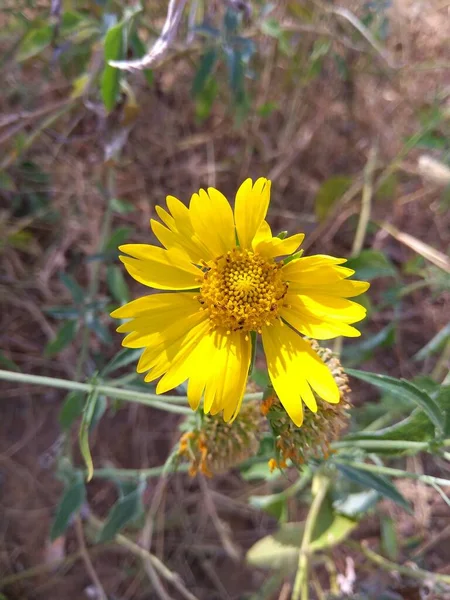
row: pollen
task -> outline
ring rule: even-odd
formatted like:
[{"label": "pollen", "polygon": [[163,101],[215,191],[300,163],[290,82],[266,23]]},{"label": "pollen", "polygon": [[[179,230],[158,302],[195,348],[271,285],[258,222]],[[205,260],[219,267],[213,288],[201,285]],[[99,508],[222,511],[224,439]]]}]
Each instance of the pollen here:
[{"label": "pollen", "polygon": [[262,327],[273,323],[278,317],[278,313],[287,290],[287,283],[282,280],[281,265],[273,261],[269,261],[260,255],[240,248],[234,248],[216,260],[205,269],[198,299],[203,308],[209,312],[210,321],[214,327],[222,327],[229,331],[261,331]]}]

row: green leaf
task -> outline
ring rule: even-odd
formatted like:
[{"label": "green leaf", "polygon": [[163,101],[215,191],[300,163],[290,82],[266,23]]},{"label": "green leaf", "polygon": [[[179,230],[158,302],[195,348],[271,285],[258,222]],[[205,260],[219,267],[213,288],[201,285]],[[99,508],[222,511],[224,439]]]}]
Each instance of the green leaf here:
[{"label": "green leaf", "polygon": [[381,277],[393,277],[397,276],[397,270],[390,260],[381,252],[373,250],[364,250],[356,257],[348,259],[346,266],[356,271],[356,278],[369,281]]},{"label": "green leaf", "polygon": [[393,519],[389,515],[382,514],[380,519],[381,529],[381,544],[383,549],[383,553],[392,561],[397,561],[399,554],[399,546],[396,533],[395,526]]},{"label": "green leaf", "polygon": [[142,494],[145,487],[145,483],[141,484],[132,491],[118,500],[112,508],[105,523],[103,528],[100,532],[97,539],[98,542],[104,542],[112,540],[114,537],[125,525],[139,517],[143,513]]},{"label": "green leaf", "polygon": [[212,73],[217,61],[218,55],[217,48],[211,48],[205,52],[200,61],[200,63],[194,78],[192,86],[192,96],[197,97],[204,89],[207,81]]},{"label": "green leaf", "polygon": [[89,445],[89,431],[95,414],[98,397],[98,393],[95,388],[89,395],[84,406],[79,432],[79,441],[80,451],[84,460],[87,470],[87,475],[86,479],[88,482],[92,479],[93,473],[93,463]]},{"label": "green leaf", "polygon": [[105,376],[119,369],[137,361],[142,353],[142,349],[131,349],[125,348],[120,350],[104,368],[102,371],[102,376]]},{"label": "green leaf", "polygon": [[50,25],[46,25],[41,27],[30,30],[25,36],[19,46],[16,56],[16,60],[20,62],[24,61],[37,55],[50,45],[53,35],[53,27]]},{"label": "green leaf", "polygon": [[91,421],[89,427],[89,433],[91,433],[100,421],[106,410],[108,405],[107,398],[103,395],[99,395],[95,404],[95,405]]},{"label": "green leaf", "polygon": [[413,359],[419,361],[424,360],[433,354],[439,351],[444,344],[450,339],[450,322],[445,326],[419,351],[413,356]]},{"label": "green leaf", "polygon": [[123,275],[123,270],[116,265],[108,265],[107,270],[106,277],[109,290],[113,297],[118,303],[123,304],[129,301],[129,293],[128,286]]},{"label": "green leaf", "polygon": [[112,198],[110,201],[110,206],[112,211],[121,214],[130,214],[136,210],[135,206],[130,202],[126,200],[118,198]]},{"label": "green leaf", "polygon": [[328,179],[322,184],[317,193],[315,200],[315,210],[316,216],[319,222],[323,222],[336,203],[349,188],[352,182],[352,177],[341,175],[337,175]]},{"label": "green leaf", "polygon": [[354,518],[363,516],[372,508],[373,508],[378,501],[380,497],[379,493],[372,489],[366,491],[348,494],[345,498],[334,503],[334,507],[335,511],[350,518]]},{"label": "green leaf", "polygon": [[410,506],[403,496],[389,479],[383,476],[365,471],[336,462],[336,466],[341,473],[350,480],[366,488],[372,489],[378,492],[383,496],[393,501],[408,512],[412,512]]},{"label": "green leaf", "polygon": [[75,477],[75,479],[66,489],[58,506],[50,534],[50,538],[52,541],[61,536],[67,528],[70,522],[71,517],[80,510],[86,499],[86,490],[84,482],[81,477]]},{"label": "green leaf", "polygon": [[76,335],[78,328],[78,320],[70,320],[62,324],[58,330],[55,338],[48,343],[45,348],[45,356],[52,356],[57,354],[69,345],[74,339]]},{"label": "green leaf", "polygon": [[125,226],[123,227],[118,227],[113,231],[105,244],[104,250],[108,252],[110,250],[118,252],[118,246],[122,245],[130,237],[133,232],[133,228]]},{"label": "green leaf", "polygon": [[61,281],[71,294],[74,303],[78,304],[82,304],[84,301],[86,293],[85,292],[72,276],[62,272],[59,276],[60,281]]},{"label": "green leaf", "polygon": [[82,415],[85,402],[85,394],[77,391],[72,391],[67,396],[61,408],[59,415],[59,421],[61,428],[65,431],[69,430],[76,419]]},{"label": "green leaf", "polygon": [[198,95],[195,102],[195,109],[196,117],[199,121],[203,121],[211,114],[211,110],[216,97],[218,92],[218,83],[214,77],[210,77],[207,81],[201,94]]},{"label": "green leaf", "polygon": [[[268,568],[282,571],[286,573],[295,572],[297,568],[299,551],[303,536],[304,528],[304,523],[287,523],[281,525],[280,529],[275,534],[264,537],[251,547],[245,556],[248,563],[259,568]],[[358,524],[355,520],[340,514],[334,514],[329,524],[319,535],[314,538],[309,547],[312,552],[322,551],[333,547],[344,541]]]},{"label": "green leaf", "polygon": [[360,343],[353,343],[344,347],[342,354],[345,364],[350,366],[349,362],[352,364],[359,364],[371,357],[375,350],[382,348],[392,347],[395,341],[395,327],[394,323],[389,323],[387,326],[374,335],[367,335]]},{"label": "green leaf", "polygon": [[4,353],[0,351],[0,365],[1,365],[5,367],[9,370],[16,371],[20,371],[20,369],[18,365],[13,361],[7,357]]},{"label": "green leaf", "polygon": [[434,425],[437,437],[443,434],[443,425],[445,417],[438,403],[425,391],[419,388],[412,383],[402,379],[401,380],[388,376],[351,369],[347,369],[348,374],[378,387],[391,396],[398,397],[409,400],[422,409]]},{"label": "green leaf", "polygon": [[123,58],[124,49],[123,36],[123,23],[119,23],[110,28],[106,34],[104,41],[104,52],[105,66],[101,78],[100,86],[102,99],[106,109],[109,113],[114,107],[120,90],[120,85],[121,71],[118,69],[109,65],[107,61],[114,60],[119,60]]}]

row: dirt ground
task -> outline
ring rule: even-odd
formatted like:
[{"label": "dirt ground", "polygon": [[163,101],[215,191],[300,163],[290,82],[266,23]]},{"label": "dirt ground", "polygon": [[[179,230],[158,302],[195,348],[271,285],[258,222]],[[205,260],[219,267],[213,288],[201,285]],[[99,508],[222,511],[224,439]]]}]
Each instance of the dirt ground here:
[{"label": "dirt ground", "polygon": [[[264,120],[256,114],[237,127],[224,102],[218,102],[206,122],[196,122],[190,91],[193,73],[190,61],[175,58],[170,69],[155,70],[155,83],[150,89],[139,74],[132,76],[141,110],[117,165],[117,197],[129,202],[136,211],[114,216],[112,227],[130,227],[130,241],[152,241],[147,225],[157,205],[170,193],[185,201],[202,186],[215,185],[231,199],[242,178],[266,176],[274,180],[270,222],[274,230],[304,231],[306,252],[348,256],[351,252],[360,205],[360,192],[340,212],[317,223],[314,198],[324,180],[343,173],[361,179],[371,147],[378,147],[378,172],[399,161],[395,191],[386,197],[375,196],[372,221],[387,223],[448,255],[450,241],[450,214],[442,205],[443,188],[433,175],[420,169],[420,157],[425,154],[442,161],[441,152],[417,146],[403,156],[404,141],[421,129],[421,115],[436,105],[446,118],[437,126],[442,137],[449,135],[450,83],[448,64],[450,31],[449,4],[441,1],[393,0],[389,14],[390,32],[383,46],[391,64],[373,47],[366,51],[347,49],[348,80],[339,77],[335,65],[327,62],[318,77],[301,86],[288,78],[283,57],[273,60],[273,40],[262,38],[261,77],[254,91],[258,105],[273,97],[278,107]],[[29,189],[48,198],[59,217],[54,220],[25,206],[11,207],[9,194],[0,192],[0,235],[10,239],[12,229],[29,232],[26,246],[7,243],[1,246],[0,303],[0,345],[2,356],[14,362],[23,372],[71,379],[80,348],[78,342],[51,359],[43,351],[59,324],[46,312],[50,307],[70,304],[70,297],[58,275],[69,272],[84,286],[94,263],[84,259],[96,253],[105,210],[105,199],[99,186],[104,176],[103,152],[116,134],[115,123],[83,106],[46,128],[24,156],[50,177],[29,183],[23,164],[13,163],[7,169],[31,203]],[[0,433],[0,572],[3,578],[16,575],[0,597],[9,600],[98,598],[81,556],[74,527],[51,545],[47,537],[63,485],[54,476],[62,439],[58,416],[64,392],[2,382]],[[268,574],[244,565],[243,552],[277,525],[275,519],[247,504],[248,495],[282,489],[286,483],[245,483],[237,471],[209,480],[207,489],[182,473],[172,477],[163,495],[151,547],[167,566],[180,574],[189,590],[202,600],[256,598]],[[92,436],[93,459],[97,467],[145,468],[162,464],[178,436],[178,416],[131,404],[106,414]],[[419,365],[411,358],[449,321],[450,292],[433,293],[426,286],[409,294],[391,352],[377,352],[363,368],[408,378],[418,373]],[[407,481],[399,484],[414,506],[414,515],[401,514],[387,501],[381,508],[395,519],[399,539],[417,539],[424,550],[422,567],[450,575],[449,508],[436,491]],[[68,86],[56,68],[43,79],[41,63],[4,68],[6,86],[21,91],[0,96],[0,111],[5,117],[21,110],[32,111],[65,98]],[[111,599],[150,599],[160,597],[148,589],[147,579],[133,553],[118,545],[89,548],[95,571]],[[338,573],[345,573],[352,565],[369,598],[381,598],[388,587],[392,598],[420,599],[417,583],[374,571],[370,563],[346,550],[333,553]],[[418,253],[375,226],[368,231],[365,247],[383,251],[399,269],[412,262]],[[90,506],[102,518],[117,494],[111,484],[96,480],[88,486]],[[408,459],[408,469],[449,476],[449,463],[420,456]],[[376,542],[381,534],[375,517],[359,527],[354,539]],[[120,336],[115,333],[109,346],[92,338],[91,351],[112,357],[120,346]],[[354,383],[353,401],[357,406],[376,399],[376,392]],[[368,327],[375,334],[393,319],[390,309],[379,311]],[[371,299],[376,303],[390,283],[383,279],[374,282]],[[149,480],[145,496],[149,506],[157,488],[157,480]],[[291,503],[291,519],[300,518],[303,509]],[[20,573],[36,566],[36,576],[22,579]],[[132,298],[141,293],[140,287],[129,281]],[[107,293],[102,266],[100,296]],[[275,594],[267,598],[288,598],[289,591]],[[44,565],[57,560],[61,565],[48,569]],[[346,3],[347,8],[361,10],[359,4]],[[357,37],[359,46],[367,47],[367,40]],[[105,315],[104,324],[113,332],[112,325]],[[345,36],[349,27],[341,23]]]}]

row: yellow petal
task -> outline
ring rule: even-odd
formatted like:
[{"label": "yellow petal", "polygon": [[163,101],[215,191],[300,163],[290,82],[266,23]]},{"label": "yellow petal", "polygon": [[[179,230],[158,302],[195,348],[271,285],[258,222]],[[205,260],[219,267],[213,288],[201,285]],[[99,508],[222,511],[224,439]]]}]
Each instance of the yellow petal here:
[{"label": "yellow petal", "polygon": [[202,367],[204,356],[204,348],[207,344],[207,340],[206,335],[209,329],[209,325],[208,321],[203,321],[187,334],[179,351],[174,358],[167,357],[169,366],[166,372],[157,385],[156,389],[156,393],[160,394],[176,387],[189,379],[192,371]]},{"label": "yellow petal", "polygon": [[276,393],[288,414],[297,426],[302,425],[303,417],[302,401],[306,403],[313,412],[318,409],[313,399],[309,386],[325,401],[333,403],[339,402],[339,390],[329,370],[312,349],[309,343],[302,339],[300,335],[286,325],[277,322],[273,325],[264,328],[262,333],[264,350],[267,358],[269,375]]},{"label": "yellow petal", "polygon": [[326,319],[312,315],[311,313],[305,310],[301,310],[297,307],[293,307],[289,308],[283,307],[280,312],[280,316],[288,322],[293,327],[302,334],[315,339],[322,340],[327,340],[342,336],[349,337],[358,337],[361,335],[359,331],[350,325],[340,321],[336,321],[331,318]]},{"label": "yellow petal", "polygon": [[370,288],[370,283],[361,281],[345,279],[334,283],[323,283],[317,282],[313,277],[311,280],[306,284],[290,283],[289,288],[291,292],[301,293],[309,295],[318,294],[324,294],[332,296],[339,296],[345,298],[355,297],[365,292]]},{"label": "yellow petal", "polygon": [[235,246],[235,233],[233,217],[231,208],[225,197],[219,192],[213,188],[209,188],[209,194],[203,190],[199,190],[199,194],[193,194],[190,202],[189,213],[194,230],[199,239],[201,239],[214,255],[216,257],[223,255],[229,250]]},{"label": "yellow petal", "polygon": [[[167,196],[166,200],[169,211],[169,213],[157,205],[156,210],[157,214],[173,235],[169,236],[161,229],[163,225],[154,226],[155,221],[151,222],[154,233],[166,248],[173,247],[182,249],[189,257],[193,262],[198,263],[202,260],[208,260],[215,257],[195,233],[191,220],[188,208],[179,200],[172,196]],[[166,245],[172,242],[172,246]],[[164,242],[161,236],[164,236]]]},{"label": "yellow petal", "polygon": [[194,239],[190,239],[178,233],[175,233],[157,221],[151,219],[150,224],[153,232],[161,244],[167,249],[176,249],[183,253],[186,259],[196,264],[201,264],[201,261],[208,258],[208,254],[203,251],[195,241]]},{"label": "yellow petal", "polygon": [[[161,339],[160,343],[155,344],[145,350],[147,364],[145,369],[149,371],[145,378],[146,382],[152,381],[163,375],[165,375],[158,384],[156,391],[162,393],[174,387],[187,380],[192,363],[196,359],[192,355],[202,338],[208,330],[209,324],[207,320],[204,320],[195,324],[187,322],[178,325],[178,327],[166,332],[166,337]],[[177,334],[173,333],[176,328]]]},{"label": "yellow petal", "polygon": [[159,289],[175,290],[192,289],[199,287],[199,278],[201,271],[186,259],[181,252],[174,250],[168,250],[147,244],[127,244],[119,247],[119,249],[132,257],[124,256],[118,256],[124,264],[129,274],[136,280],[145,285]]},{"label": "yellow petal", "polygon": [[239,188],[236,195],[235,206],[235,222],[240,246],[244,248],[251,249],[253,240],[257,234],[266,216],[270,200],[270,190],[271,182],[264,178],[260,178],[252,185],[252,179],[247,179]]},{"label": "yellow petal", "polygon": [[263,242],[269,241],[273,238],[271,230],[270,225],[264,220],[257,231],[252,243],[252,247],[254,251],[259,244]]},{"label": "yellow petal", "polygon": [[251,358],[251,341],[247,335],[247,341],[243,332],[236,331],[225,336],[225,343],[224,350],[226,353],[226,362],[221,375],[221,382],[217,389],[214,404],[214,411],[218,412],[223,409],[223,416],[225,423],[234,420],[239,412],[246,387]]},{"label": "yellow petal", "polygon": [[255,248],[255,243],[253,244],[255,251],[268,259],[291,254],[297,251],[297,250],[303,241],[305,236],[304,234],[295,234],[295,235],[282,239],[275,237],[268,241],[263,241],[258,243]]},{"label": "yellow petal", "polygon": [[365,318],[367,310],[361,305],[348,299],[332,296],[315,294],[310,296],[309,295],[288,293],[286,297],[286,303],[290,304],[294,310],[297,308],[302,311],[307,311],[311,314],[319,318],[326,320],[337,320],[346,323],[354,323],[360,321]]},{"label": "yellow petal", "polygon": [[348,268],[330,264],[326,262],[309,260],[316,259],[316,256],[294,259],[282,267],[283,278],[287,281],[295,283],[297,287],[301,285],[306,286],[310,285],[331,284],[346,278],[354,274],[353,270]]}]

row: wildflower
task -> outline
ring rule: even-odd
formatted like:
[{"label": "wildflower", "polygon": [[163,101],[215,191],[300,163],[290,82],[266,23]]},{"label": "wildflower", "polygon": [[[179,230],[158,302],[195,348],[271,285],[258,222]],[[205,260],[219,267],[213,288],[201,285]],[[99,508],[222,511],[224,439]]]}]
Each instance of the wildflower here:
[{"label": "wildflower", "polygon": [[341,401],[337,404],[331,404],[324,402],[317,398],[318,410],[314,413],[307,409],[305,412],[302,427],[296,427],[289,417],[275,394],[268,394],[261,405],[261,412],[267,417],[276,440],[276,449],[277,459],[273,458],[269,459],[269,467],[272,472],[275,468],[286,469],[288,460],[298,467],[312,458],[329,458],[331,443],[339,439],[343,431],[348,425],[349,415],[348,411],[350,407],[349,396],[348,378],[338,358],[328,348],[322,348],[314,341],[310,341],[311,345],[330,370],[339,390]]},{"label": "wildflower", "polygon": [[259,446],[260,437],[263,432],[259,404],[256,400],[244,403],[238,415],[233,424],[225,422],[220,416],[208,414],[202,418],[199,425],[195,425],[189,417],[185,426],[188,430],[181,437],[178,450],[178,456],[190,462],[189,474],[193,476],[200,472],[209,477],[215,474],[223,473],[256,454]]},{"label": "wildflower", "polygon": [[366,311],[362,306],[348,299],[366,291],[370,284],[347,279],[355,272],[342,266],[346,259],[322,255],[303,257],[295,254],[304,238],[304,233],[282,239],[273,235],[265,219],[270,199],[270,181],[260,177],[254,184],[248,178],[240,187],[236,195],[234,214],[228,201],[217,189],[209,188],[193,195],[188,207],[172,196],[167,196],[167,209],[155,207],[162,222],[151,220],[152,231],[165,248],[143,244],[129,244],[119,247],[123,254],[120,258],[131,276],[144,285],[164,291],[137,299],[113,312],[112,317],[131,320],[119,326],[118,331],[127,333],[122,345],[132,348],[145,348],[137,366],[138,372],[148,372],[144,380],[149,382],[161,377],[155,391],[162,394],[188,380],[187,399],[195,411],[203,398],[203,411],[213,415],[222,412],[226,422],[234,419],[239,411],[246,386],[255,334],[261,334],[271,382],[284,408],[298,427],[303,421],[302,400],[314,413],[317,409],[316,394],[326,402],[339,403],[339,390],[329,370],[302,335],[318,339],[328,339],[340,336],[356,337],[361,333],[350,325],[364,318]]}]

